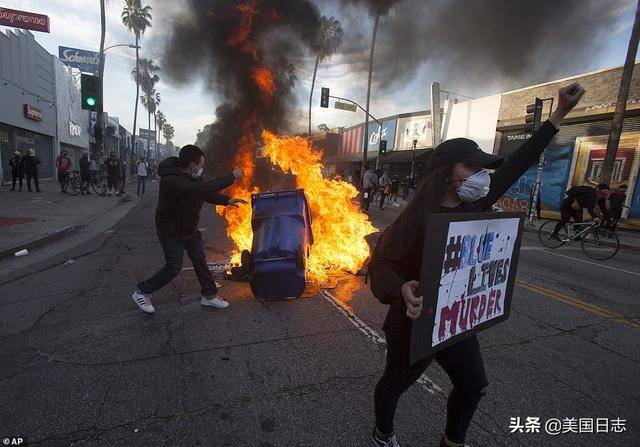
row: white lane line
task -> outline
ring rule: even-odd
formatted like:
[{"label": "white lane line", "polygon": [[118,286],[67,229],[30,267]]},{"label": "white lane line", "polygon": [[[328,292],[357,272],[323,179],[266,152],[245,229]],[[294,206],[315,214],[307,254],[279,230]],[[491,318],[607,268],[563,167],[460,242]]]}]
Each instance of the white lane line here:
[{"label": "white lane line", "polygon": [[549,251],[539,248],[534,248],[538,251],[548,254],[565,258],[584,263],[612,270],[637,276],[640,276],[640,273],[635,272],[617,268],[581,259]]},{"label": "white lane line", "polygon": [[[327,290],[323,290],[321,295],[352,323],[361,332],[378,347],[386,350],[386,341],[384,337],[369,326],[353,313],[330,292]],[[442,389],[431,379],[427,375],[423,373],[417,381],[420,385],[430,393],[442,392]]]}]

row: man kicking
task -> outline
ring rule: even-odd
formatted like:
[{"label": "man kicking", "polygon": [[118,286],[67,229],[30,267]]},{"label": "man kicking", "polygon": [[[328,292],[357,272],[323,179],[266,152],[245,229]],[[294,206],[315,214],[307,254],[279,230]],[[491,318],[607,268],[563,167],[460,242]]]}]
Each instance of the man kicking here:
[{"label": "man kicking", "polygon": [[204,152],[196,145],[186,145],[181,150],[178,157],[170,157],[161,162],[158,168],[158,173],[161,178],[155,221],[158,237],[164,251],[165,265],[153,276],[137,285],[137,290],[132,294],[132,298],[142,312],[151,313],[156,312],[150,300],[152,293],[162,288],[176,277],[181,270],[184,250],[193,263],[194,270],[201,287],[201,305],[219,308],[228,308],[229,303],[220,297],[213,277],[208,268],[204,251],[202,237],[198,229],[200,211],[205,201],[211,204],[236,207],[240,204],[247,204],[244,200],[230,197],[218,192],[233,184],[235,180],[240,179],[244,173],[239,167],[235,167],[232,172],[222,177],[206,182],[201,179],[205,160]]}]

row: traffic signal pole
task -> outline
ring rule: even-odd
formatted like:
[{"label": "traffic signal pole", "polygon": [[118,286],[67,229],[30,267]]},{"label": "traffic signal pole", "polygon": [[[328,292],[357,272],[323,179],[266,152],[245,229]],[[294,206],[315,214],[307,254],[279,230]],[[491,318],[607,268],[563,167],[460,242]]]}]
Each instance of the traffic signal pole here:
[{"label": "traffic signal pole", "polygon": [[100,0],[101,18],[101,34],[100,49],[99,72],[99,92],[97,116],[97,125],[100,130],[100,141],[97,140],[100,156],[105,156],[105,145],[104,143],[106,138],[105,131],[103,109],[103,84],[105,51],[104,47],[105,43],[106,26],[105,7],[105,0]]}]

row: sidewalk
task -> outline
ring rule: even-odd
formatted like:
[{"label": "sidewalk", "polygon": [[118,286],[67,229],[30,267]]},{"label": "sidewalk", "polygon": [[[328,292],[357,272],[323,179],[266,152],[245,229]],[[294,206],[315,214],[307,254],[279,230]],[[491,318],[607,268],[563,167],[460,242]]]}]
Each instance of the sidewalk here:
[{"label": "sidewalk", "polygon": [[[42,193],[28,192],[24,186],[22,192],[10,192],[10,186],[0,187],[0,202],[2,206],[0,210],[0,230],[2,234],[0,241],[0,260],[13,257],[15,252],[24,249],[31,250],[70,235],[114,209],[124,202],[131,200],[135,200],[135,196],[111,197],[101,197],[95,194],[84,196],[71,196],[60,193],[59,184],[54,180],[44,180],[39,183]],[[136,185],[128,181],[126,189],[131,193]]]}]

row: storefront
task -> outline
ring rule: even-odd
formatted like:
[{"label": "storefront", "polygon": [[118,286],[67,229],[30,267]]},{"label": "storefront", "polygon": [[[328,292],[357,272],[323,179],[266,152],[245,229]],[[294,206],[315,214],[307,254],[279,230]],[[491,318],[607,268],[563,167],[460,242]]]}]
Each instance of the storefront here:
[{"label": "storefront", "polygon": [[5,33],[0,32],[0,66],[14,67],[13,70],[3,71],[0,75],[0,95],[2,106],[0,110],[0,159],[2,182],[11,181],[9,160],[17,150],[24,156],[29,149],[33,149],[41,162],[38,175],[42,178],[51,178],[54,174],[54,146],[56,131],[55,79],[53,65],[53,57],[37,43],[30,32],[18,31],[9,31]]},{"label": "storefront", "polygon": [[89,150],[89,136],[90,132],[89,123],[89,111],[81,109],[81,92],[68,67],[60,62],[59,60],[54,58],[54,65],[56,77],[56,91],[57,119],[59,147],[58,153],[62,150],[66,150],[71,158],[73,169],[80,169],[78,164],[83,153]]}]

